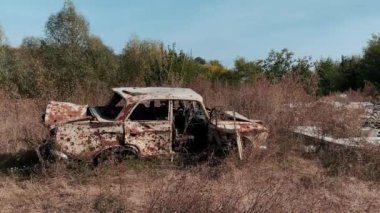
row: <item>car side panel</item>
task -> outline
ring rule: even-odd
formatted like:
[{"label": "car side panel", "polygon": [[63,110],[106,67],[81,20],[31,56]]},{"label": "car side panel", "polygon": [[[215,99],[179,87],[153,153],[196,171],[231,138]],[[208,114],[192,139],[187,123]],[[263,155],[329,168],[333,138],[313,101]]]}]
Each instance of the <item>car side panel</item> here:
[{"label": "car side panel", "polygon": [[58,150],[59,150],[69,156],[73,156],[80,159],[85,160],[89,160],[93,159],[96,155],[104,149],[115,146],[117,146],[123,143],[123,136],[124,132],[123,127],[123,123],[119,122],[110,122],[88,121],[83,122],[67,123],[58,126],[56,130],[56,135],[55,139]]},{"label": "car side panel", "polygon": [[169,156],[171,152],[172,125],[170,121],[133,121],[127,121],[124,122],[125,140],[126,145],[131,145],[138,148],[140,157],[157,156]]}]

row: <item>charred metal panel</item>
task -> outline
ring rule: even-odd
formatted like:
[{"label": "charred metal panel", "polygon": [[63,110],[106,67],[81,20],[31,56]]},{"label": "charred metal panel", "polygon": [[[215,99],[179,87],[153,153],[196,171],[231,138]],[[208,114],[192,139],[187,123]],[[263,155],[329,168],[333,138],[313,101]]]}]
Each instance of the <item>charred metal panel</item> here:
[{"label": "charred metal panel", "polygon": [[46,110],[45,119],[44,117],[45,124],[49,126],[53,125],[57,123],[62,123],[67,122],[72,120],[76,120],[86,118],[87,105],[79,105],[71,103],[63,102],[59,102],[51,101],[48,105]]},{"label": "charred metal panel", "polygon": [[66,154],[70,156],[74,156],[78,157],[82,159],[92,159],[98,153],[102,150],[111,147],[120,145],[123,141],[123,126],[121,122],[108,123],[89,121],[85,121],[83,122],[79,122],[63,124],[57,127],[56,138],[56,143],[61,151]]},{"label": "charred metal panel", "polygon": [[141,157],[144,157],[156,155],[160,156],[165,155],[167,156],[170,155],[171,149],[171,139],[172,135],[171,130],[171,125],[169,121],[125,121],[125,143],[135,146],[139,149]]}]

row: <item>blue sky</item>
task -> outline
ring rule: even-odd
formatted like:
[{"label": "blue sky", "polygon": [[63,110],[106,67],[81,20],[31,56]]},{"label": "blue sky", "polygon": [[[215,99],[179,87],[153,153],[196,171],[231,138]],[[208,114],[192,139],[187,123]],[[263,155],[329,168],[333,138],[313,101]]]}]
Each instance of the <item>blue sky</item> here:
[{"label": "blue sky", "polygon": [[[363,48],[372,35],[380,33],[380,0],[291,0],[189,0],[185,1],[175,0],[141,0],[137,1],[121,0],[108,1],[104,0],[74,0],[78,12],[85,16],[90,25],[91,33],[100,37],[104,43],[114,49],[116,53],[120,53],[130,38],[135,34],[142,39],[160,40],[168,44],[176,43],[176,47],[195,56],[200,56],[208,60],[217,59],[227,66],[232,67],[234,60],[238,57],[244,57],[250,60],[265,58],[271,49],[278,50],[286,48],[294,52],[297,57],[310,56],[315,60],[325,56],[339,59],[341,55],[352,55],[361,54]],[[0,0],[0,24],[5,32],[10,45],[18,47],[24,37],[31,36],[43,37],[45,24],[49,16],[59,11],[63,5],[64,0]]]}]

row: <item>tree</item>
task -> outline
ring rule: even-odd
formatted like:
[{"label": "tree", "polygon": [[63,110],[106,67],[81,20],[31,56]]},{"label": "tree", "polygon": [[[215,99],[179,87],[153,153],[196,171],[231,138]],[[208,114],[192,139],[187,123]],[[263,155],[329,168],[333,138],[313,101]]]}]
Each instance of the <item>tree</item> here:
[{"label": "tree", "polygon": [[189,82],[199,76],[207,76],[206,70],[213,70],[208,66],[211,66],[218,70],[219,66],[215,64],[215,66],[207,64],[203,65],[199,63],[200,58],[196,60],[182,51],[177,52],[175,48],[175,44],[166,47],[161,41],[140,40],[139,38],[135,37],[128,42],[120,57],[121,62],[118,74],[122,80],[122,82],[127,82],[134,85],[157,85],[172,84],[181,85],[182,83]]},{"label": "tree", "polygon": [[62,9],[56,14],[50,16],[46,24],[46,39],[45,45],[42,45],[45,65],[50,73],[49,75],[58,89],[59,95],[63,96],[72,94],[76,86],[88,81],[89,77],[93,76],[91,67],[88,63],[86,52],[89,48],[90,37],[89,34],[89,27],[87,22],[83,16],[77,13],[72,1],[66,0]]},{"label": "tree", "polygon": [[277,80],[281,79],[284,75],[291,71],[291,68],[294,61],[293,58],[294,53],[291,52],[287,49],[285,48],[278,52],[271,50],[268,56],[263,62],[263,69],[265,74],[269,77],[273,79]]},{"label": "tree", "polygon": [[317,73],[319,77],[318,88],[318,94],[322,95],[326,95],[330,93],[330,92],[337,91],[341,89],[343,84],[344,84],[344,75],[340,72],[339,68],[339,64],[331,59],[332,58],[328,58],[326,59],[322,59],[317,62],[316,63],[315,68]]},{"label": "tree", "polygon": [[123,50],[121,57],[120,76],[123,82],[129,82],[133,84],[148,85],[162,84],[167,78],[168,74],[171,70],[170,69],[170,61],[167,60],[168,55],[168,51],[164,47],[164,43],[157,41],[151,41],[141,40],[136,37],[131,39]]},{"label": "tree", "polygon": [[371,39],[368,41],[368,45],[364,48],[363,65],[363,71],[364,79],[371,82],[378,88],[380,88],[380,34],[378,35],[373,35]]},{"label": "tree", "polygon": [[238,76],[241,81],[254,81],[257,75],[262,72],[261,61],[246,61],[246,59],[242,57],[238,58],[234,61],[234,70]]},{"label": "tree", "polygon": [[117,86],[119,82],[118,81],[117,71],[119,65],[119,61],[118,57],[114,54],[113,50],[105,45],[99,37],[91,36],[89,40],[89,47],[86,52],[88,68],[91,69],[92,76],[90,77],[97,81],[102,81],[111,86]]},{"label": "tree", "polygon": [[25,65],[27,71],[34,77],[35,81],[33,82],[37,85],[32,86],[37,90],[33,93],[36,95],[43,94],[49,94],[54,93],[57,87],[55,84],[57,83],[53,77],[57,75],[52,75],[53,72],[46,65],[50,64],[47,60],[49,59],[48,55],[45,51],[49,49],[47,46],[46,42],[43,38],[31,37],[27,37],[23,39],[23,40],[21,45],[19,49],[22,60]]},{"label": "tree", "polygon": [[0,48],[5,45],[6,41],[6,37],[1,25],[0,26]]},{"label": "tree", "polygon": [[224,80],[224,78],[225,74],[229,71],[217,60],[215,59],[210,61],[206,64],[204,66],[206,70],[205,75],[206,78],[216,80]]},{"label": "tree", "polygon": [[183,83],[189,83],[194,80],[201,76],[207,76],[206,67],[206,62],[202,57],[197,57],[194,59],[189,55],[182,51],[177,52],[174,45],[170,46],[172,47],[168,47],[168,52],[169,56],[168,59],[170,62],[170,71],[168,77],[168,83],[178,85],[183,85]]},{"label": "tree", "polygon": [[[302,57],[304,58],[299,58],[293,61],[293,63],[291,67],[291,72],[297,76],[302,83],[307,84],[308,84],[310,79],[312,75],[312,71],[311,70],[313,66],[313,64],[311,61],[311,57]],[[307,86],[306,84],[305,86]]]},{"label": "tree", "polygon": [[46,24],[45,30],[48,41],[56,44],[61,45],[72,47],[79,47],[83,48],[87,47],[89,39],[89,25],[83,16],[77,13],[74,5],[72,1],[66,0],[63,7],[61,11],[54,15],[50,16]]},{"label": "tree", "polygon": [[339,89],[342,91],[349,90],[349,89],[354,90],[362,89],[364,86],[364,81],[362,69],[362,58],[358,56],[354,56],[346,57],[342,56],[341,61],[339,68],[340,71],[344,77],[344,81],[342,86],[343,87]]},{"label": "tree", "polygon": [[4,88],[8,89],[15,94],[27,97],[30,97],[36,94],[35,80],[35,76],[33,75],[25,64],[19,49],[10,47],[11,46],[6,45],[6,37],[0,25],[0,85]]},{"label": "tree", "polygon": [[206,60],[201,57],[197,57],[193,60],[195,60],[195,62],[200,63],[198,64],[205,65],[206,64]]},{"label": "tree", "polygon": [[5,69],[6,69],[5,64],[6,64],[5,59],[6,61],[5,48],[4,46],[5,42],[5,35],[2,29],[1,24],[0,26],[0,84],[4,84],[6,78]]}]

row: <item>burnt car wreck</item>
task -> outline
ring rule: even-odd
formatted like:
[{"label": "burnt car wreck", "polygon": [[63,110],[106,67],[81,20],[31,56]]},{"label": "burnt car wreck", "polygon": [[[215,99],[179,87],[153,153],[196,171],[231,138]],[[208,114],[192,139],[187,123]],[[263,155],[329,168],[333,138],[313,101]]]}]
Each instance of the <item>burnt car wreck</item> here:
[{"label": "burnt car wreck", "polygon": [[43,118],[45,126],[49,127],[51,136],[49,141],[54,144],[54,155],[64,159],[72,158],[87,161],[97,161],[103,156],[111,154],[121,154],[141,158],[153,156],[161,157],[171,157],[179,153],[196,153],[204,151],[213,146],[223,150],[228,150],[236,146],[242,159],[242,148],[247,144],[251,144],[257,148],[266,148],[266,139],[268,135],[268,130],[264,125],[262,121],[252,120],[232,111],[221,112],[217,110],[209,110],[205,108],[202,97],[191,89],[185,88],[143,87],[121,87],[113,89],[114,94],[108,104],[101,106],[76,105],[71,103],[50,101]]}]

